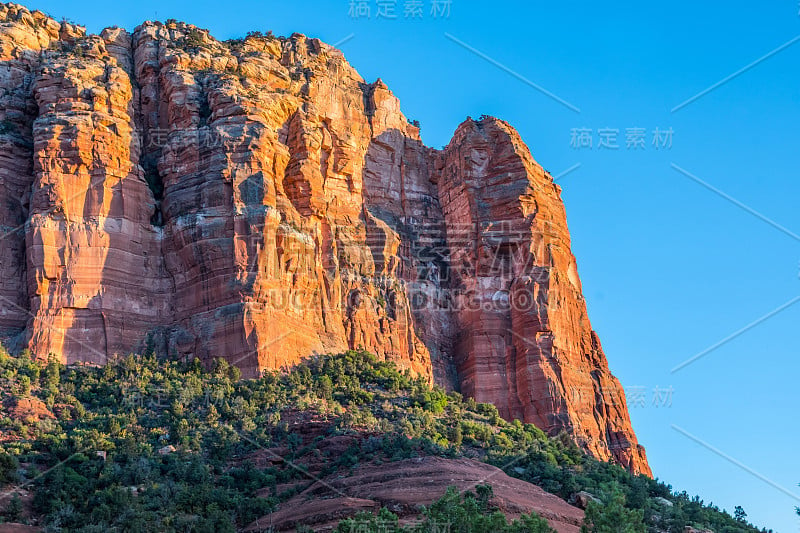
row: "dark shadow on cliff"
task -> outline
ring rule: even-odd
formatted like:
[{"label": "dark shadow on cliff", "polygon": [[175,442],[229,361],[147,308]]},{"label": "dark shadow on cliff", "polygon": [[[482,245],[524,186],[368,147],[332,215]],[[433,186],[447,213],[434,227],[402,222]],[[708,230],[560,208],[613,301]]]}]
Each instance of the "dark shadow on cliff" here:
[{"label": "dark shadow on cliff", "polygon": [[[451,302],[452,280],[450,274],[450,259],[444,220],[439,203],[433,159],[436,153],[418,140],[393,127],[372,138],[365,155],[362,177],[362,211],[360,217],[367,231],[367,242],[377,267],[392,272],[401,283],[401,288],[389,291],[384,297],[387,302],[387,318],[395,321],[406,309],[412,320],[410,326],[429,351],[435,382],[448,389],[460,390],[461,385],[457,370],[454,350],[457,332]],[[387,236],[379,221],[387,226],[400,237],[398,257],[383,257]],[[390,264],[399,258],[399,264]]]},{"label": "dark shadow on cliff", "polygon": [[34,181],[33,168],[33,122],[38,114],[31,112],[35,107],[32,94],[33,75],[31,65],[20,59],[0,60],[0,258],[0,338],[9,350],[16,353],[24,348],[26,331],[30,316],[30,300],[28,296],[26,226],[30,212],[31,190]]}]

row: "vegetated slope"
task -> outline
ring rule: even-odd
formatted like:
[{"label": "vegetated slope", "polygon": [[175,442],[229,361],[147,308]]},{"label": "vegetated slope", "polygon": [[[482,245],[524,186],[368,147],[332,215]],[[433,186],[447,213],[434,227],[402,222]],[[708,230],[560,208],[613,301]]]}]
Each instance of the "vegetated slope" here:
[{"label": "vegetated slope", "polygon": [[[535,531],[544,524],[529,512],[537,513],[560,531],[577,531],[583,511],[567,503],[581,504],[599,532],[604,520],[626,520],[633,531],[664,531],[683,533],[686,525],[721,532],[753,532],[757,529],[660,482],[595,459],[578,449],[566,434],[551,439],[532,424],[504,422],[493,405],[478,403],[438,388],[362,351],[310,359],[286,373],[268,373],[258,380],[240,380],[239,370],[220,360],[210,372],[201,365],[158,360],[155,356],[127,356],[101,367],[48,365],[26,357],[0,356],[0,384],[4,398],[0,423],[0,481],[4,486],[1,512],[7,521],[25,522],[55,531],[205,531],[266,530],[270,524],[295,529],[300,523],[335,528],[338,521],[354,516],[364,531],[376,531],[397,519],[405,527],[449,521],[468,520],[473,531]],[[405,491],[396,480],[405,471],[410,478]],[[506,518],[529,521],[506,526]],[[369,520],[360,511],[381,515]]]}]

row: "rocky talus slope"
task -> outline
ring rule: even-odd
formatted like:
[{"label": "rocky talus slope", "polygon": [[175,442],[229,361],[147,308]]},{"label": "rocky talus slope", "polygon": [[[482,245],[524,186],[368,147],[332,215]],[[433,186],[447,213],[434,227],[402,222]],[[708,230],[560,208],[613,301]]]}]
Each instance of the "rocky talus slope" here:
[{"label": "rocky talus slope", "polygon": [[442,385],[496,405],[504,417],[525,419],[553,434],[566,430],[590,453],[649,475],[645,454],[631,427],[622,389],[612,374],[587,315],[558,186],[534,159],[516,131],[505,122],[490,117],[464,121],[443,151],[426,147],[385,84],[365,82],[334,47],[296,33],[288,38],[256,35],[226,43],[189,24],[146,22],[132,32],[110,27],[98,35],[13,4],[0,4],[0,225],[0,330],[5,344],[46,358],[52,352],[67,362],[103,362],[112,355],[147,349],[178,358],[226,358],[251,378],[263,370],[290,366],[310,354],[362,347]]}]

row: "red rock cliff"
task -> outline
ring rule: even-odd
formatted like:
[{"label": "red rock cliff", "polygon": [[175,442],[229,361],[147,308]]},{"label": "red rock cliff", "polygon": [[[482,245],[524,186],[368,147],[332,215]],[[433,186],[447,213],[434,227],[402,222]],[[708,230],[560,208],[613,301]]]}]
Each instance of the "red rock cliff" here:
[{"label": "red rock cliff", "polygon": [[558,187],[536,162],[513,128],[498,119],[466,120],[443,152],[426,147],[402,113],[398,101],[380,80],[368,85],[335,48],[298,34],[285,38],[257,36],[220,43],[203,30],[181,23],[144,23],[132,33],[110,27],[97,36],[13,4],[0,4],[0,189],[4,235],[0,241],[0,333],[13,348],[27,347],[40,358],[54,353],[66,361],[102,362],[112,355],[148,348],[175,357],[230,360],[247,376],[290,365],[311,354],[362,347],[445,386],[497,405],[504,417],[519,417],[553,433],[566,431],[597,458],[615,459],[633,471],[650,472],[631,428],[620,383],[612,376],[587,316]]}]

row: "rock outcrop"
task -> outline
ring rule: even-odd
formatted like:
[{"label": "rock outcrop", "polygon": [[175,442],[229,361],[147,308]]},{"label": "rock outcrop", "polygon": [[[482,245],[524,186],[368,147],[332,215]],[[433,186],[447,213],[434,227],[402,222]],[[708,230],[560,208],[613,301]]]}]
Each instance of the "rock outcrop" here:
[{"label": "rock outcrop", "polygon": [[335,48],[297,33],[288,38],[257,35],[223,43],[190,24],[146,22],[132,32],[110,27],[97,36],[13,4],[0,4],[0,196],[3,203],[0,249],[0,332],[8,346],[72,362],[102,363],[114,355],[144,349],[177,358],[227,359],[249,377],[293,364],[311,354],[361,347],[446,387],[497,405],[503,416],[533,422],[552,434],[566,431],[596,457],[616,460],[633,471],[650,474],[644,454],[633,433],[620,384],[610,373],[600,343],[589,323],[558,186],[533,158],[515,130],[503,121],[488,117],[464,122],[443,151],[426,147],[385,83],[366,83]]},{"label": "rock outcrop", "polygon": [[369,464],[357,466],[350,475],[335,474],[311,483],[297,495],[282,505],[276,512],[260,518],[244,529],[248,532],[277,531],[294,531],[299,524],[313,527],[315,531],[333,531],[340,520],[353,517],[360,511],[375,511],[383,507],[389,508],[407,524],[420,519],[420,508],[429,506],[446,492],[449,487],[456,487],[460,492],[473,491],[478,484],[491,484],[494,496],[491,503],[509,519],[519,518],[521,514],[534,512],[549,522],[550,526],[560,533],[578,533],[584,516],[583,511],[535,485],[509,476],[497,468],[471,459],[449,459],[437,457],[419,457],[379,465]]}]

